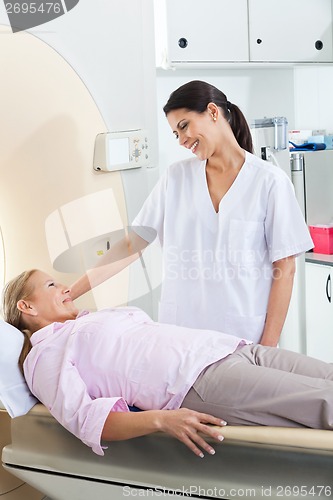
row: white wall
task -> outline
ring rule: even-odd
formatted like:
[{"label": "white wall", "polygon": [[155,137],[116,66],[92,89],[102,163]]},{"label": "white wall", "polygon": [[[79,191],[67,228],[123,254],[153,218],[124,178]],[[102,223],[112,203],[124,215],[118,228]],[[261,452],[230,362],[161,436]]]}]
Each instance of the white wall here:
[{"label": "white wall", "polygon": [[322,66],[313,65],[311,66],[301,66],[295,67],[294,89],[295,99],[295,127],[306,129],[325,129],[329,132],[333,133],[333,94],[332,90],[333,80],[333,65]]}]

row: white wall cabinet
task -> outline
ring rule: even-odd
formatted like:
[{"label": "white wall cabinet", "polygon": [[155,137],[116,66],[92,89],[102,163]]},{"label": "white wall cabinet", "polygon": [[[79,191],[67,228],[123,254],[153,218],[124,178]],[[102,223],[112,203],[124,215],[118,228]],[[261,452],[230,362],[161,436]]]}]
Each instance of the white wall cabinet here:
[{"label": "white wall cabinet", "polygon": [[327,362],[333,362],[333,299],[332,295],[333,285],[333,265],[324,265],[310,262],[306,262],[306,351],[307,355],[312,356]]},{"label": "white wall cabinet", "polygon": [[332,36],[332,4],[331,0],[285,0],[249,0],[249,29],[250,61],[290,62],[333,62]]},{"label": "white wall cabinet", "polygon": [[236,61],[245,62],[249,60],[248,43],[248,31],[247,0],[199,0],[166,0],[168,47],[168,55],[171,62],[213,62],[222,61],[231,62]]},{"label": "white wall cabinet", "polygon": [[332,21],[332,0],[261,0],[166,0],[168,51],[168,58],[171,65],[202,64],[249,62],[257,63],[266,62],[284,63],[299,62],[333,62]]}]

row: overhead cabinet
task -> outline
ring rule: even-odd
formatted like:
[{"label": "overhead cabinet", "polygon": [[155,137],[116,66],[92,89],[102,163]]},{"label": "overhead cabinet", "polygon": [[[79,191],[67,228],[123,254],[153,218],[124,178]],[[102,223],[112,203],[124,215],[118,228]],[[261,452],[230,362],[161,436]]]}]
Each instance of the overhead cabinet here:
[{"label": "overhead cabinet", "polygon": [[171,62],[199,62],[234,61],[245,62],[249,60],[248,45],[248,27],[247,0],[207,0],[203,1],[195,0],[166,0],[167,14],[168,54]]},{"label": "overhead cabinet", "polygon": [[332,43],[332,0],[275,0],[249,0],[249,31],[250,61],[293,62],[332,62],[333,58]]},{"label": "overhead cabinet", "polygon": [[300,62],[333,62],[332,21],[332,0],[257,0],[166,0],[168,44],[168,55],[170,63],[175,65],[191,63],[214,64],[218,63],[269,62],[283,63]]}]

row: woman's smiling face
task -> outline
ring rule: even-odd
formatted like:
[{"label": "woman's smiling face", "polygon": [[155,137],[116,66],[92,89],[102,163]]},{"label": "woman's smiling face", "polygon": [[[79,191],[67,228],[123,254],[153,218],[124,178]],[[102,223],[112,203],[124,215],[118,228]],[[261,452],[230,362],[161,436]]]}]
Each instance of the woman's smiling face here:
[{"label": "woman's smiling face", "polygon": [[176,110],[170,111],[167,116],[167,119],[172,130],[180,145],[190,150],[201,160],[207,159],[215,153],[216,138],[215,140],[216,125],[214,118],[213,120],[214,115],[208,109],[202,113],[200,113],[182,108]]},{"label": "woman's smiling face", "polygon": [[56,321],[61,322],[71,319],[75,319],[79,311],[74,304],[70,296],[70,289],[67,287],[57,282],[49,275],[41,271],[36,271],[30,278],[30,283],[33,287],[33,291],[29,298],[26,301],[36,317],[45,325]]}]

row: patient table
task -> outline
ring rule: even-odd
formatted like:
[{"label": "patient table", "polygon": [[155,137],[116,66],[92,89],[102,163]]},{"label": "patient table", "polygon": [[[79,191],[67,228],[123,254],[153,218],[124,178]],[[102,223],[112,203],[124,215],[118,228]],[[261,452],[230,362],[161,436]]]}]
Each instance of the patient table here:
[{"label": "patient table", "polygon": [[258,498],[327,498],[333,496],[333,432],[321,430],[242,426],[227,426],[221,430],[226,439],[222,442],[214,444],[216,451],[214,456],[206,455],[204,459],[198,458],[179,441],[167,435],[160,433],[125,441],[110,443],[104,457],[97,456],[87,447],[58,424],[43,405],[38,404],[26,415],[12,420],[12,442],[3,448],[2,459],[5,469],[39,490],[54,500],[114,500],[135,497],[176,497],[242,499],[247,497]]}]

